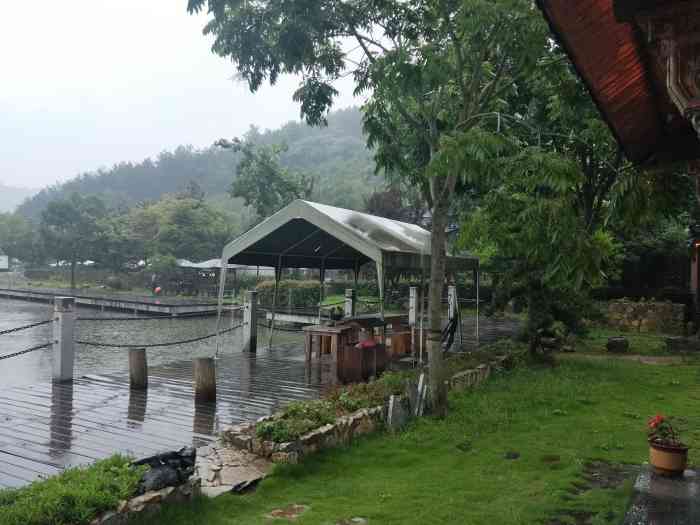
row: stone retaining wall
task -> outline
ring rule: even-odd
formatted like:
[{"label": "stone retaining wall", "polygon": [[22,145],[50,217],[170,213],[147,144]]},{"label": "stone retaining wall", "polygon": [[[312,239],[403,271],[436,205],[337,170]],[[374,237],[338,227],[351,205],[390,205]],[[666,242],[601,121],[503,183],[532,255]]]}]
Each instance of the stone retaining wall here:
[{"label": "stone retaining wall", "polygon": [[[264,440],[258,437],[255,432],[256,423],[246,423],[234,426],[224,431],[222,437],[225,442],[261,457],[267,458],[276,463],[287,463],[296,464],[305,456],[321,450],[349,444],[358,437],[374,432],[384,423],[384,407],[379,407],[360,410],[347,416],[340,417],[332,424],[325,425],[302,436],[298,440],[291,442],[279,443]],[[259,422],[264,421],[270,418],[262,418]]]},{"label": "stone retaining wall", "polygon": [[658,332],[677,335],[683,335],[685,328],[685,305],[668,302],[661,302],[643,301],[635,302],[623,299],[609,302],[607,304],[603,303],[608,325],[619,330],[645,333],[650,332]]},{"label": "stone retaining wall", "polygon": [[[387,425],[398,428],[417,413],[423,413],[412,405],[422,396],[418,395],[393,396],[398,402],[387,401],[385,405],[357,411],[349,415],[338,418],[333,424],[325,425],[306,434],[293,442],[278,443],[261,439],[256,434],[256,424],[275,418],[275,415],[259,419],[257,423],[245,423],[233,426],[223,431],[222,440],[229,445],[267,459],[275,463],[286,463],[297,464],[306,456],[321,450],[349,445],[355,439],[364,435],[370,434]],[[479,386],[489,378],[493,367],[489,364],[483,364],[474,369],[465,370],[456,374],[446,382],[449,390],[461,391]],[[498,366],[502,366],[507,357],[498,361]],[[414,403],[407,402],[412,398]]]}]

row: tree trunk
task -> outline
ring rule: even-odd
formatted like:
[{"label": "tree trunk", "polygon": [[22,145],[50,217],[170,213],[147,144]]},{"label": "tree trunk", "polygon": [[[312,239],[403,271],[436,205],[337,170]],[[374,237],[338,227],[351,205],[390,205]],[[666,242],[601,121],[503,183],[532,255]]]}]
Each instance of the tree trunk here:
[{"label": "tree trunk", "polygon": [[76,260],[74,259],[72,260],[71,261],[71,289],[75,289],[76,285],[75,281],[76,265]]},{"label": "tree trunk", "polygon": [[447,410],[447,391],[444,381],[442,366],[443,360],[441,339],[442,327],[442,297],[445,275],[445,256],[446,228],[448,220],[448,203],[438,201],[433,208],[431,242],[431,259],[429,289],[429,307],[430,331],[427,340],[427,347],[429,358],[430,398],[433,413],[439,417],[445,417]]}]

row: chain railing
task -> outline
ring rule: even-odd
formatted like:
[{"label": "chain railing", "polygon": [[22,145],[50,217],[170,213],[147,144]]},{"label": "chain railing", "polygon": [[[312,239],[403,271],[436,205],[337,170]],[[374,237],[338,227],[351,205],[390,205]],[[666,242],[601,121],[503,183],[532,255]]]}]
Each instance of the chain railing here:
[{"label": "chain railing", "polygon": [[54,319],[47,320],[31,324],[12,328],[0,331],[0,336],[1,336],[18,332],[45,325],[52,323]]},{"label": "chain railing", "polygon": [[0,361],[20,356],[36,351],[51,347],[54,343],[52,342],[49,342],[39,345],[20,351],[9,354],[7,354],[0,356]]},{"label": "chain railing", "polygon": [[176,346],[198,342],[213,338],[233,331],[244,326],[244,322],[224,330],[203,336],[189,339],[163,343],[141,344],[116,344],[101,342],[77,340],[74,343],[86,346],[112,348],[151,348]]}]

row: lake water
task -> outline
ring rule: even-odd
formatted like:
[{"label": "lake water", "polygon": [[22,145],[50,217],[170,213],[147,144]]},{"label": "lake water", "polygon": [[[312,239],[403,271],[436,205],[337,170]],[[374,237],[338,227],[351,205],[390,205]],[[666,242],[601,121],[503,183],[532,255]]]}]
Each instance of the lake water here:
[{"label": "lake water", "polygon": [[[79,321],[76,328],[76,339],[114,344],[128,344],[141,345],[190,339],[216,332],[216,316],[200,318],[180,318],[131,320]],[[49,380],[52,368],[52,349],[48,348],[17,357],[0,361],[0,388]],[[98,374],[128,369],[128,349],[112,348],[76,345],[75,375]],[[0,299],[0,331],[49,319],[52,315],[53,305],[5,299]],[[199,357],[211,357],[216,351],[216,337],[200,342],[169,347],[148,349],[148,365],[156,365]],[[8,354],[50,341],[52,337],[52,326],[50,324],[24,331],[0,336],[0,356]],[[240,352],[242,344],[242,329],[222,336],[221,353]],[[275,332],[274,346],[303,346],[303,338],[299,333]],[[79,308],[77,317],[133,317],[133,315]],[[262,328],[258,336],[259,345],[267,344],[268,331]],[[230,317],[222,322],[222,327],[232,326]]]}]

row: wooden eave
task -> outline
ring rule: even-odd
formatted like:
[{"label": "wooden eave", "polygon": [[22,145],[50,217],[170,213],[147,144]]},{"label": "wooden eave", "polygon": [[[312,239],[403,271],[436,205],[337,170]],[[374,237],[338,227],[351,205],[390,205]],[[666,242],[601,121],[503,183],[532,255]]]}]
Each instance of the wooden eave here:
[{"label": "wooden eave", "polygon": [[[655,0],[538,0],[538,4],[545,16],[558,42],[568,54],[575,68],[587,87],[600,111],[626,155],[634,163],[642,165],[658,165],[700,158],[700,142],[692,127],[679,113],[666,94],[665,71],[655,63],[633,19],[638,10],[655,8],[660,3]],[[674,2],[669,0],[664,5]]]}]

